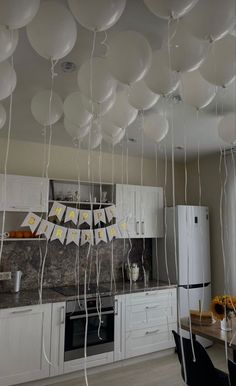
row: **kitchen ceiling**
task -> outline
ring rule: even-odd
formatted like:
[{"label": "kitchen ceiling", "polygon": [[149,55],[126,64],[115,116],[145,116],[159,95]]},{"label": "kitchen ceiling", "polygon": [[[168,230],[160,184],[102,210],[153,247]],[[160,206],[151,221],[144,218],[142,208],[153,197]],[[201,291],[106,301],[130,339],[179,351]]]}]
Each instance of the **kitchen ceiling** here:
[{"label": "kitchen ceiling", "polygon": [[[236,110],[236,80],[225,89],[222,88],[218,90],[217,96],[209,106],[199,113],[192,107],[182,103],[179,99],[177,90],[174,100],[160,98],[154,107],[145,114],[149,114],[154,111],[164,111],[168,118],[171,129],[165,139],[161,143],[160,148],[161,154],[165,143],[168,156],[171,156],[172,144],[175,149],[175,156],[177,160],[183,159],[184,152],[182,148],[186,145],[187,157],[196,157],[199,146],[200,156],[219,151],[222,146],[228,145],[218,137],[217,125],[220,117],[225,112]],[[19,42],[14,55],[14,64],[17,75],[17,85],[13,96],[12,139],[33,142],[43,142],[42,128],[34,119],[31,113],[30,106],[32,97],[40,90],[49,89],[51,82],[50,63],[35,52],[28,41],[24,27],[19,32]],[[110,37],[119,30],[134,30],[142,33],[149,42],[153,50],[161,47],[162,40],[167,37],[168,29],[168,22],[155,16],[145,7],[143,0],[127,0],[126,9],[117,23],[107,31],[107,39],[104,44],[105,32],[98,33],[96,42],[95,55],[100,55],[104,53]],[[78,32],[77,43],[71,52],[56,65],[56,74],[54,85],[54,90],[60,95],[63,100],[72,92],[78,90],[77,81],[77,72],[81,64],[90,56],[92,45],[92,33],[81,26],[77,22]],[[127,136],[122,140],[129,143],[129,154],[140,156],[141,152],[142,130],[142,117],[139,115],[135,122],[126,129]],[[73,146],[71,138],[64,129],[62,117],[53,127],[53,144],[65,146]],[[149,139],[143,136],[143,152],[145,157],[153,158],[155,154],[155,147]],[[77,69],[71,72],[63,72],[62,63],[67,61],[75,63]],[[7,137],[7,123],[0,132],[1,137]],[[9,109],[9,98],[2,102],[8,112]],[[122,142],[115,147],[115,152],[121,152]],[[103,143],[102,150],[107,151],[111,150],[108,145]],[[67,7],[67,2],[63,0],[55,0]]]}]

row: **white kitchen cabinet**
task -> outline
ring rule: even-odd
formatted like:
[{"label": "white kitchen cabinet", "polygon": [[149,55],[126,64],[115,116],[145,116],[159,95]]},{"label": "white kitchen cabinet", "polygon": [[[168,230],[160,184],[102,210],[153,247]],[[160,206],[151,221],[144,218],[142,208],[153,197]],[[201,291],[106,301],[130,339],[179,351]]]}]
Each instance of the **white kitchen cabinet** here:
[{"label": "white kitchen cabinet", "polygon": [[125,325],[125,295],[117,295],[119,296],[115,296],[115,313],[114,334],[114,361],[116,361],[124,359],[125,337],[124,331]]},{"label": "white kitchen cabinet", "polygon": [[51,334],[51,357],[50,376],[55,376],[63,374],[64,370],[64,350],[65,328],[65,312],[66,302],[61,302],[52,304],[52,311]]},{"label": "white kitchen cabinet", "polygon": [[124,357],[127,358],[154,352],[174,347],[174,344],[171,330],[177,328],[176,294],[176,289],[174,288],[163,289],[164,290],[150,291],[126,295],[125,326],[125,352]]},{"label": "white kitchen cabinet", "polygon": [[116,189],[117,222],[126,219],[128,222],[129,237],[133,238],[148,238],[163,237],[163,189],[159,187],[138,186],[134,185],[117,184]]},{"label": "white kitchen cabinet", "polygon": [[[14,175],[6,175],[6,187],[5,186],[5,177],[2,173],[0,176],[0,210],[4,210],[14,212],[48,212],[48,203],[49,183],[48,179],[39,177],[24,176]],[[4,192],[6,188],[6,190],[6,196]]]},{"label": "white kitchen cabinet", "polygon": [[49,364],[44,354],[44,352],[50,361],[50,342],[51,320],[51,304],[44,304],[24,307],[20,307],[0,310],[0,385],[5,386],[17,384],[29,381],[49,377]]}]

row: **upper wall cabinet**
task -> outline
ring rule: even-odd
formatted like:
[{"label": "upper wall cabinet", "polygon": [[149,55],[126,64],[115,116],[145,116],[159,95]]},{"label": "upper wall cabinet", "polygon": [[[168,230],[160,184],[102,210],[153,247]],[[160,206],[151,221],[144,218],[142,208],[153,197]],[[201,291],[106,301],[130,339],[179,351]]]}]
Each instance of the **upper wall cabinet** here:
[{"label": "upper wall cabinet", "polygon": [[[0,176],[0,210],[3,210],[17,212],[48,212],[48,196],[49,184],[48,179],[39,177],[35,177],[12,175],[6,175],[6,188],[5,185],[5,177],[2,173]],[[4,190],[4,189],[6,189],[6,195]]]},{"label": "upper wall cabinet", "polygon": [[117,221],[128,219],[128,224],[129,234],[131,238],[150,238],[163,237],[163,188],[157,187],[140,186],[117,184],[116,187],[116,203],[118,216]]}]

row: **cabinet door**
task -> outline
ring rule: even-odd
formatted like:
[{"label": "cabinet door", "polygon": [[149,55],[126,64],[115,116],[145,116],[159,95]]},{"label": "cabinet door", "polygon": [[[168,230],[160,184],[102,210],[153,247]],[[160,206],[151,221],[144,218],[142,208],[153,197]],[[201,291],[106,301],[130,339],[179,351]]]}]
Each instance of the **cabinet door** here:
[{"label": "cabinet door", "polygon": [[137,209],[137,204],[139,200],[139,193],[138,186],[132,185],[126,185],[116,184],[116,195],[117,217],[117,222],[127,219],[129,234],[131,238],[137,238],[141,237],[140,234],[141,229],[140,218],[140,213]]},{"label": "cabinet door", "polygon": [[141,237],[152,238],[159,237],[163,237],[163,189],[156,187],[149,187],[145,186],[141,189],[140,193],[141,229]]},{"label": "cabinet door", "polygon": [[45,356],[50,360],[50,340],[51,318],[51,304],[46,304],[41,306],[20,307],[10,309],[0,310],[0,385],[5,386],[12,385],[42,378],[49,377],[49,364]]},{"label": "cabinet door", "polygon": [[7,175],[6,180],[6,200],[4,200],[5,179],[4,175],[0,175],[0,210],[13,211],[23,211],[28,212],[32,211],[37,212],[47,212],[48,208],[48,188],[49,186],[48,179],[44,178],[36,177],[23,176],[11,175]]},{"label": "cabinet door", "polygon": [[54,376],[63,374],[64,360],[64,348],[65,326],[65,302],[61,302],[59,303],[54,303],[52,306],[52,324],[51,347],[51,357],[50,376]]}]

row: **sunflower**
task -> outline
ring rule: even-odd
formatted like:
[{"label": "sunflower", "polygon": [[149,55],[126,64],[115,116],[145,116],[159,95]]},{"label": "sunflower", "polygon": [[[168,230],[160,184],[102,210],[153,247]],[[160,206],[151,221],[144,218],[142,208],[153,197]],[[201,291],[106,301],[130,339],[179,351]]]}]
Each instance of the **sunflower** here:
[{"label": "sunflower", "polygon": [[225,295],[221,296],[215,296],[212,301],[211,308],[212,312],[216,319],[223,320],[225,316],[230,317],[231,317],[233,313],[235,314],[236,301],[236,297],[233,297],[229,295]]}]

